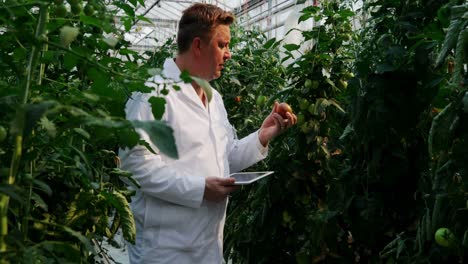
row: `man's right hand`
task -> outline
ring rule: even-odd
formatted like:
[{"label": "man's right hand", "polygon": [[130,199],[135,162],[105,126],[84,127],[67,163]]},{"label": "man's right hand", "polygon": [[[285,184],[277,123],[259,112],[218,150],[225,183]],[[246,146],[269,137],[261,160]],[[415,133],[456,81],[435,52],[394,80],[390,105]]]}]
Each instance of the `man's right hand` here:
[{"label": "man's right hand", "polygon": [[231,178],[210,177],[206,177],[205,182],[204,199],[208,201],[216,202],[220,202],[224,200],[229,194],[238,188],[238,186],[234,185],[235,179]]}]

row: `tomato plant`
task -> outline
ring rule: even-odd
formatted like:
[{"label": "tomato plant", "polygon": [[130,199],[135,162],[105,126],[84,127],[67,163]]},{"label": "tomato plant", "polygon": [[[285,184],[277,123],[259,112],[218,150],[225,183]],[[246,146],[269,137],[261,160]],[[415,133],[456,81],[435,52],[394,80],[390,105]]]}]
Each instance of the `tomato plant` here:
[{"label": "tomato plant", "polygon": [[[147,130],[159,129],[162,134],[157,135],[151,134],[165,142],[163,148],[169,156],[177,157],[171,130],[163,123],[136,123],[125,120],[123,112],[125,102],[132,91],[148,91],[144,84],[152,71],[136,62],[145,58],[130,49],[124,40],[118,48],[108,46],[102,32],[122,37],[131,28],[115,25],[111,19],[118,10],[106,10],[107,2],[99,0],[92,1],[93,7],[100,10],[93,18],[81,13],[82,1],[70,0],[65,6],[63,1],[25,1],[5,1],[0,6],[0,109],[0,136],[4,137],[0,147],[1,190],[0,195],[0,251],[2,262],[19,263],[92,263],[101,255],[106,253],[99,247],[104,240],[112,240],[117,231],[121,229],[125,239],[131,242],[135,239],[135,229],[128,202],[132,196],[120,178],[131,178],[130,174],[119,169],[116,159],[119,147],[131,147],[137,144],[143,144],[135,130],[135,126]],[[120,2],[124,6],[122,20],[135,21],[133,11],[138,2]],[[132,54],[124,60],[119,58]]]},{"label": "tomato plant", "polygon": [[[298,117],[298,125],[270,144],[270,154],[262,168],[276,171],[273,176],[255,185],[247,187],[232,197],[226,230],[226,251],[235,263],[293,263],[302,259],[311,259],[324,255],[323,246],[337,228],[327,226],[326,221],[333,223],[336,212],[327,209],[327,188],[329,177],[339,169],[339,164],[332,159],[338,158],[339,143],[335,141],[339,135],[343,111],[338,99],[344,91],[337,84],[340,78],[346,78],[343,74],[350,71],[350,43],[340,36],[350,22],[351,11],[344,5],[328,5],[322,10],[317,7],[309,7],[303,10],[301,20],[316,18],[327,22],[316,28],[303,32],[306,41],[312,41],[318,44],[298,57],[294,57],[294,51],[300,48],[296,45],[284,44],[277,39],[261,40],[263,44],[243,45],[240,51],[233,47],[233,57],[230,71],[223,76],[227,76],[231,73],[243,73],[236,76],[241,85],[237,87],[234,81],[231,85],[234,94],[241,92],[244,99],[241,106],[232,106],[224,91],[226,106],[239,133],[244,135],[259,127],[263,119],[271,110],[271,105],[275,100],[287,102]],[[277,48],[285,50],[281,60],[264,54],[267,52],[278,53]],[[253,40],[258,40],[247,34],[244,39],[239,40],[235,39],[234,43],[249,43]],[[256,104],[255,99],[268,94],[267,104]],[[220,89],[225,89],[229,84],[226,77],[224,85],[219,85]],[[281,65],[290,58],[295,62],[290,65]],[[252,113],[252,109],[258,109],[261,105],[261,111]],[[253,121],[251,125],[246,126],[247,120]],[[337,13],[339,19],[331,19]],[[241,56],[235,57],[239,51]]]},{"label": "tomato plant", "polygon": [[[322,5],[304,8],[300,21],[312,19],[322,22],[310,30],[302,32],[305,40],[313,40],[314,45],[295,58],[294,51],[301,49],[301,45],[284,45],[286,61],[290,55],[295,61],[278,74],[285,80],[283,89],[260,90],[263,79],[253,73],[259,68],[267,75],[274,75],[273,67],[265,69],[248,61],[262,61],[264,51],[261,45],[252,46],[263,50],[256,55],[246,44],[240,51],[242,57],[234,58],[230,70],[237,79],[222,78],[219,86],[225,94],[225,103],[241,136],[258,127],[260,120],[268,112],[252,113],[258,106],[251,101],[261,95],[268,95],[268,104],[277,99],[285,101],[294,108],[298,117],[298,127],[270,145],[270,157],[258,167],[276,171],[273,176],[255,185],[247,187],[232,196],[226,230],[226,253],[237,263],[307,263],[323,261],[333,263],[376,263],[397,261],[407,263],[429,262],[434,263],[462,262],[466,255],[466,243],[462,242],[452,248],[443,250],[435,245],[434,234],[439,226],[450,226],[455,237],[463,241],[467,230],[466,200],[467,144],[465,101],[466,87],[466,55],[465,35],[466,21],[461,19],[466,13],[466,5],[462,1],[408,2],[373,1],[355,12],[363,14],[362,28],[353,32],[350,21],[353,15],[344,2],[323,1]],[[234,105],[234,98],[241,93],[243,104]],[[264,45],[276,44],[278,40],[263,40]],[[236,41],[247,43],[253,38],[248,34],[249,39]],[[245,63],[237,65],[237,59]]]}]

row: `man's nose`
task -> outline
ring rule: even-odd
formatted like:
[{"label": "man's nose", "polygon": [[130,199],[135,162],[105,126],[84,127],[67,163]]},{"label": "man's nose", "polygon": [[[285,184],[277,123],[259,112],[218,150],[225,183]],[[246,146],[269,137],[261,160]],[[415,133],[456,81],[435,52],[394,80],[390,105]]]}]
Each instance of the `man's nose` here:
[{"label": "man's nose", "polygon": [[232,55],[230,51],[228,50],[227,50],[224,55],[224,59],[226,60],[231,59]]}]

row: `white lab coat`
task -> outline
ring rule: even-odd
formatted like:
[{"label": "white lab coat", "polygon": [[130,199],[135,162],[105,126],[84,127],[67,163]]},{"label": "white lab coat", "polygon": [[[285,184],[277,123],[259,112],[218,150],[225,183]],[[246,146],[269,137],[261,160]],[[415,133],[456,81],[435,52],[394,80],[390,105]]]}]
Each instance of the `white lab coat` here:
[{"label": "white lab coat", "polygon": [[[173,130],[180,159],[174,160],[159,152],[154,145],[149,143],[158,152],[157,156],[141,146],[119,151],[122,169],[130,171],[141,186],[132,199],[131,206],[137,226],[136,245],[128,245],[130,263],[207,264],[223,263],[222,247],[224,223],[227,201],[216,203],[203,200],[205,177],[211,176],[228,177],[229,173],[242,170],[265,158],[267,154],[267,148],[263,147],[258,138],[258,131],[240,140],[236,138],[234,129],[229,123],[221,95],[214,89],[212,101],[205,107],[191,85],[180,81],[180,71],[172,58],[164,62],[163,75],[176,81],[181,90],[176,92],[170,84],[165,87],[171,91],[165,98],[167,102],[163,118]],[[146,84],[155,87],[153,93],[134,93],[125,106],[127,119],[147,121],[154,120],[148,99],[152,96],[158,96],[158,90],[163,85]],[[159,76],[155,76],[154,80],[160,83],[168,82]],[[147,142],[151,142],[145,132],[138,131]]]}]

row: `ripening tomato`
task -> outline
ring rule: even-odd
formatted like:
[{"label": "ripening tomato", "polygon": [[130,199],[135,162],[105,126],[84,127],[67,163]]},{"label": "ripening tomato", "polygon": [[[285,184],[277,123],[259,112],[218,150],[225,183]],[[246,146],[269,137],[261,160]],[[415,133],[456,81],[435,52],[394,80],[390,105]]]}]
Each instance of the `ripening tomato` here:
[{"label": "ripening tomato", "polygon": [[235,98],[235,102],[238,103],[242,102],[241,101],[241,96],[236,96]]},{"label": "ripening tomato", "polygon": [[292,108],[287,103],[283,102],[278,105],[277,110],[276,112],[282,116],[282,117],[286,119],[287,118],[286,113],[287,112],[291,113],[292,115],[293,111]]}]

